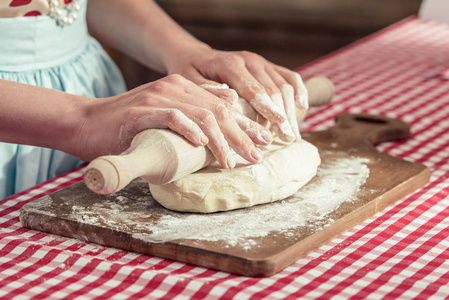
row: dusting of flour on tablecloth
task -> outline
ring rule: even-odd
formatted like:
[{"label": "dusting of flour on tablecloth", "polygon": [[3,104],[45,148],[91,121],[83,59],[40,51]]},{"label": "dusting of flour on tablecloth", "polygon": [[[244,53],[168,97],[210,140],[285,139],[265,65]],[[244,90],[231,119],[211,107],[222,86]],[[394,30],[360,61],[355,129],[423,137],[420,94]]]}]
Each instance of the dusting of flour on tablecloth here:
[{"label": "dusting of flour on tablecloth", "polygon": [[322,227],[328,225],[333,221],[324,218],[331,212],[340,206],[344,202],[353,200],[361,185],[365,182],[369,175],[369,169],[366,164],[370,161],[366,158],[351,157],[349,158],[341,158],[320,167],[317,173],[317,180],[301,189],[294,195],[284,200],[267,205],[263,205],[221,213],[207,214],[183,214],[169,211],[165,214],[152,226],[152,234],[134,234],[133,237],[153,242],[163,242],[181,239],[188,239],[208,241],[223,241],[230,246],[241,245],[247,250],[255,245],[254,238],[264,237],[273,232],[288,234],[292,230],[304,225],[317,224]]}]

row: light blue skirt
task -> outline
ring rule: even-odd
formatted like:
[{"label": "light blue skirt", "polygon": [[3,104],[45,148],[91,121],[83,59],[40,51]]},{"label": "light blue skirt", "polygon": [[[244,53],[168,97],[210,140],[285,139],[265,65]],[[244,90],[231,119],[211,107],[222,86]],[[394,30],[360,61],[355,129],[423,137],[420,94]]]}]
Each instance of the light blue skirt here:
[{"label": "light blue skirt", "polygon": [[[0,79],[10,80],[27,84],[60,90],[68,93],[97,98],[112,96],[122,93],[126,90],[124,82],[119,70],[96,40],[88,35],[85,17],[87,1],[81,1],[82,8],[76,21],[70,26],[59,27],[54,18],[46,16],[10,18],[0,18]],[[6,143],[0,143],[0,199],[21,191],[81,165],[82,161],[65,153],[51,149]]]}]

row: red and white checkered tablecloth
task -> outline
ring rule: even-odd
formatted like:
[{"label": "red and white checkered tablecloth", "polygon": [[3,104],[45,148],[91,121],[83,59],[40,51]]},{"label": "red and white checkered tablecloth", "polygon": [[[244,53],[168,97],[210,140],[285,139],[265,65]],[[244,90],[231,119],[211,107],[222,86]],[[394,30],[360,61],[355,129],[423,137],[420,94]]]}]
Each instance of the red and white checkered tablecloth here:
[{"label": "red and white checkered tablecloth", "polygon": [[330,127],[333,123],[334,116],[342,112],[360,112],[385,115],[403,119],[411,125],[413,135],[409,141],[381,144],[380,150],[399,157],[426,164],[432,171],[431,181],[428,185],[345,233],[273,276],[265,278],[249,278],[116,249],[26,229],[19,222],[19,209],[25,203],[67,186],[82,179],[82,170],[75,171],[0,201],[0,299],[53,299],[60,298],[77,299],[94,298],[101,299],[156,298],[195,299],[263,298],[272,299],[300,298],[344,299],[348,298],[389,299],[399,297],[403,299],[441,299],[449,296],[449,80],[444,75],[449,67],[449,26],[413,18],[405,20],[359,42],[299,69],[304,78],[321,73],[331,78],[337,87],[337,97],[330,106],[323,108],[312,108],[302,130],[318,130]]}]

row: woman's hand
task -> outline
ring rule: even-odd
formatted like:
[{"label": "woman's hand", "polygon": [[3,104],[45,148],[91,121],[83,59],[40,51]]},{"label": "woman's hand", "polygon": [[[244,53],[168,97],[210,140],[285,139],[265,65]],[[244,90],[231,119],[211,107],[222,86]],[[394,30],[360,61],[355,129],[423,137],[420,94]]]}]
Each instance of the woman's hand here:
[{"label": "woman's hand", "polygon": [[207,145],[222,166],[226,168],[233,168],[236,164],[230,152],[230,148],[250,162],[255,163],[261,160],[262,154],[255,144],[262,145],[268,145],[272,139],[270,132],[262,126],[248,119],[232,108],[231,104],[236,98],[235,92],[228,92],[227,100],[219,98],[179,75],[171,75],[159,80],[139,87],[123,94],[117,96],[85,102],[84,116],[85,120],[77,135],[77,148],[85,150],[81,153],[77,153],[78,157],[88,161],[101,155],[110,154],[118,154],[126,150],[129,146],[133,137],[142,130],[153,128],[168,128],[180,134],[193,144],[199,146]]},{"label": "woman's hand", "polygon": [[226,83],[253,106],[253,108],[272,123],[280,138],[285,141],[290,142],[300,138],[298,123],[296,119],[295,105],[304,110],[308,110],[308,94],[299,74],[265,60],[264,58],[256,54],[244,51],[240,52],[227,52],[214,50],[206,46],[191,52],[186,51],[184,55],[179,56],[168,64],[168,70],[170,74],[177,73],[198,84],[211,84]]},{"label": "woman's hand", "polygon": [[296,73],[267,61],[260,56],[249,52],[226,52],[214,50],[191,35],[177,24],[153,1],[146,1],[144,6],[140,0],[98,0],[89,2],[88,13],[89,26],[90,30],[108,44],[126,53],[146,66],[165,74],[179,74],[199,85],[208,84],[226,83],[253,106],[261,115],[273,123],[279,134],[280,138],[286,141],[292,141],[300,137],[295,111],[295,103],[301,109],[305,110],[308,106],[308,95],[300,76]]}]

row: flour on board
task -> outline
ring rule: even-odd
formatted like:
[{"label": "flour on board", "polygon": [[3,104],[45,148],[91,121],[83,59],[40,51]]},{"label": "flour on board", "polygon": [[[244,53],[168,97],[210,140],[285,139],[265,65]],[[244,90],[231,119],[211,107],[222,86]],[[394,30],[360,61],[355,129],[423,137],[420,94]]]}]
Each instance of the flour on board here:
[{"label": "flour on board", "polygon": [[[116,196],[114,201],[105,201],[88,208],[77,206],[72,207],[72,216],[76,217],[78,221],[95,225],[103,225],[128,232],[133,232],[133,238],[160,243],[181,239],[201,241],[222,242],[229,247],[240,245],[246,250],[259,246],[255,240],[273,233],[283,234],[287,237],[295,238],[293,231],[299,227],[308,226],[315,232],[329,225],[334,221],[327,216],[342,204],[357,199],[357,194],[361,187],[369,176],[368,159],[359,157],[343,157],[327,163],[320,166],[315,179],[292,196],[284,200],[265,205],[219,213],[206,214],[180,213],[168,210],[159,205],[155,200],[147,201],[138,201],[142,207],[127,212],[127,208],[134,205],[132,200],[122,196]],[[148,221],[148,211],[159,218]]]},{"label": "flour on board", "polygon": [[302,188],[294,195],[284,200],[267,205],[256,206],[248,209],[242,209],[220,213],[203,215],[199,214],[181,214],[171,213],[163,215],[154,226],[153,234],[146,236],[139,236],[140,239],[163,242],[180,239],[192,239],[210,241],[225,241],[231,246],[239,244],[246,248],[250,248],[255,243],[252,239],[266,236],[272,232],[284,233],[307,224],[316,223],[320,226],[328,225],[323,218],[333,210],[337,208],[345,201],[351,201],[361,186],[369,176],[369,169],[366,165],[370,159],[362,158],[341,158],[319,169],[317,174],[319,180]]}]

